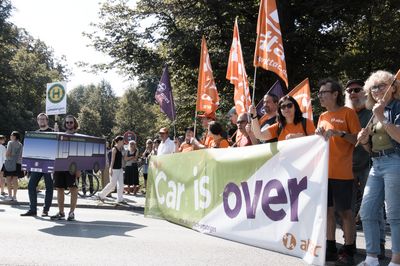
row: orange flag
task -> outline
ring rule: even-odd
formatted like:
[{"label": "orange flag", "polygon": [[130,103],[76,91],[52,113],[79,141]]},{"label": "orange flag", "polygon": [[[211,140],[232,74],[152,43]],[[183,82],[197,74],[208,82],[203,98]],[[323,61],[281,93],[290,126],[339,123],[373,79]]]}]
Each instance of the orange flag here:
[{"label": "orange flag", "polygon": [[257,34],[256,47],[254,57],[254,67],[261,67],[267,70],[272,71],[278,75],[286,84],[288,88],[288,80],[285,59],[282,36],[280,29],[279,19],[275,0],[261,0],[260,5],[257,28]]},{"label": "orange flag", "polygon": [[215,111],[217,110],[219,103],[219,98],[217,90],[214,79],[212,70],[205,38],[204,39],[204,35],[202,39],[201,49],[201,53],[199,70],[198,83],[197,99],[196,106],[196,111],[203,111],[206,115],[210,115],[215,117]]},{"label": "orange flag", "polygon": [[313,114],[311,102],[311,98],[310,87],[308,78],[306,78],[291,91],[287,94],[293,97],[298,103],[303,114],[303,117],[313,120]]},{"label": "orange flag", "polygon": [[236,19],[234,24],[233,39],[231,47],[230,52],[227,71],[226,78],[235,86],[234,97],[235,108],[238,115],[248,111],[251,104],[251,100],[248,83],[247,75],[245,69],[243,57],[240,40],[237,19]]}]

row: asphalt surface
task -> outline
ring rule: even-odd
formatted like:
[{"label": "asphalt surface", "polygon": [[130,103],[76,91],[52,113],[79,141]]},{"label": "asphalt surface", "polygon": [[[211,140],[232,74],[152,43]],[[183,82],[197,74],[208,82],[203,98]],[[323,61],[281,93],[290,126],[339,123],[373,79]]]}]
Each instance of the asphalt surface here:
[{"label": "asphalt surface", "polygon": [[[106,198],[105,202],[103,203],[98,200],[96,196],[88,197],[78,197],[77,208],[86,208],[109,209],[128,210],[140,212],[144,213],[145,199],[145,194],[139,193],[135,196],[131,194],[124,194],[124,198],[127,203],[126,205],[116,204],[116,193],[112,193],[112,198]],[[29,201],[28,190],[24,189],[19,189],[17,192],[17,201],[8,201],[4,196],[0,196],[0,204],[11,205],[29,206]],[[38,193],[38,209],[38,214],[41,213],[45,195],[44,190]],[[57,213],[57,192],[54,190],[52,206],[49,213]],[[67,209],[70,205],[70,196],[65,194],[65,206]]]},{"label": "asphalt surface", "polygon": [[[225,265],[220,256],[233,265],[257,265],[306,265],[303,261],[289,256],[252,247],[226,240],[209,240],[218,238],[207,236],[163,220],[144,218],[145,195],[140,193],[136,196],[124,194],[127,205],[116,204],[116,192],[103,203],[97,200],[97,197],[78,198],[78,205],[75,213],[77,222],[50,222],[48,218],[34,217],[20,217],[19,214],[26,212],[29,208],[29,199],[27,190],[18,190],[17,201],[8,201],[0,195],[0,215],[1,219],[0,230],[0,265],[98,265]],[[18,260],[8,257],[7,250],[15,245],[15,249],[19,250],[21,245],[25,247],[26,235],[15,239],[14,234],[18,235],[22,232],[33,235],[33,239],[39,238],[29,245],[36,251],[35,243],[49,241],[47,235],[37,236],[35,232],[43,230],[50,235],[76,238],[80,240],[85,239],[100,239],[112,236],[124,236],[129,232],[134,232],[145,227],[145,232],[153,237],[148,239],[144,236],[140,243],[147,249],[152,250],[154,245],[156,254],[166,256],[172,255],[176,256],[192,254],[193,259],[185,258],[175,261],[169,257],[156,259],[152,258],[144,260],[142,256],[151,257],[152,253],[143,250],[133,242],[132,253],[115,253],[129,258],[131,256],[132,260],[125,259],[115,261],[103,256],[108,253],[108,249],[98,254],[102,260],[86,260],[87,255],[73,249],[75,260],[58,260],[51,257],[43,259],[41,250],[51,248],[43,244],[38,246],[40,256],[33,260]],[[357,231],[357,244],[358,252],[354,259],[357,264],[365,258],[365,239],[362,231]],[[267,263],[259,263],[263,260],[248,258],[242,254],[242,250],[253,253],[262,258],[266,259]],[[57,192],[54,190],[53,204],[50,210],[50,215],[57,213]],[[44,191],[38,194],[38,215],[40,215],[44,200]],[[386,255],[390,257],[391,238],[389,230],[387,230]],[[338,244],[343,243],[343,232],[337,228],[336,237]],[[228,245],[232,250],[224,254],[223,250],[218,250],[219,245]],[[70,198],[67,194],[65,197],[66,213],[68,212]],[[200,244],[204,239],[204,248],[196,245],[197,238],[201,239]],[[116,240],[111,242],[124,248],[125,244]],[[388,265],[391,259],[387,258],[379,265]],[[136,257],[136,249],[140,249],[140,261]],[[108,247],[113,244],[105,242],[98,244]],[[164,249],[172,251],[166,253],[157,249]],[[89,241],[84,240],[84,244],[94,245]],[[220,257],[213,256],[214,252],[218,253]],[[131,219],[140,219],[140,223]],[[155,242],[146,243],[150,239]],[[63,256],[56,251],[57,256]],[[161,229],[165,227],[166,233]],[[157,235],[162,238],[157,240]],[[50,238],[50,244],[54,239]],[[87,250],[85,246],[81,250]],[[10,255],[15,253],[13,249]],[[229,255],[226,259],[223,255]],[[14,230],[15,233],[8,234]],[[130,236],[136,238],[135,234]]]}]

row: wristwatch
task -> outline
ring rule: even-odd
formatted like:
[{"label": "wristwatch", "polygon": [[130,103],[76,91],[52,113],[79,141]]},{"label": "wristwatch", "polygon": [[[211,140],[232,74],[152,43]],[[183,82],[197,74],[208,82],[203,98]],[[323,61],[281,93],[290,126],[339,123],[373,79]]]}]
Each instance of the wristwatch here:
[{"label": "wristwatch", "polygon": [[257,117],[257,115],[253,116],[253,114],[250,115],[251,119],[256,119]]}]

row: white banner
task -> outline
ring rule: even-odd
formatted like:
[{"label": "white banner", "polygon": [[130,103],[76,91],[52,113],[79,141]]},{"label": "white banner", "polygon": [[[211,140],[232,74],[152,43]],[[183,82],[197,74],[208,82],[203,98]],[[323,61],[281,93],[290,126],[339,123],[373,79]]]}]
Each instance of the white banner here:
[{"label": "white banner", "polygon": [[[279,151],[251,176],[246,182],[242,182],[240,186],[231,183],[226,186],[224,192],[224,202],[201,219],[193,229],[216,236],[268,249],[302,258],[308,263],[318,265],[325,265],[326,231],[328,163],[328,143],[319,136],[312,136],[279,142],[277,147]],[[249,155],[242,152],[243,159]],[[208,228],[213,228],[212,232]]]},{"label": "white banner", "polygon": [[298,257],[311,264],[324,265],[325,260],[327,203],[328,163],[329,143],[319,136],[308,136],[274,143],[237,148],[199,150],[191,152],[157,156],[151,157],[147,187],[145,215],[162,218],[198,231],[204,233]]},{"label": "white banner", "polygon": [[47,85],[46,96],[46,113],[47,115],[51,115],[66,114],[67,97],[66,90],[66,83],[64,82],[56,82],[52,83],[48,83]]}]

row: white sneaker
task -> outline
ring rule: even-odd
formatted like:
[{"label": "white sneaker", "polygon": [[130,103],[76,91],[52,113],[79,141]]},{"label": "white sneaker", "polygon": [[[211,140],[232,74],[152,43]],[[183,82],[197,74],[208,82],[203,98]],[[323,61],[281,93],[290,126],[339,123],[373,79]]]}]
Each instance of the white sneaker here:
[{"label": "white sneaker", "polygon": [[3,199],[7,201],[11,201],[14,199],[12,197],[8,196],[7,196]]}]

